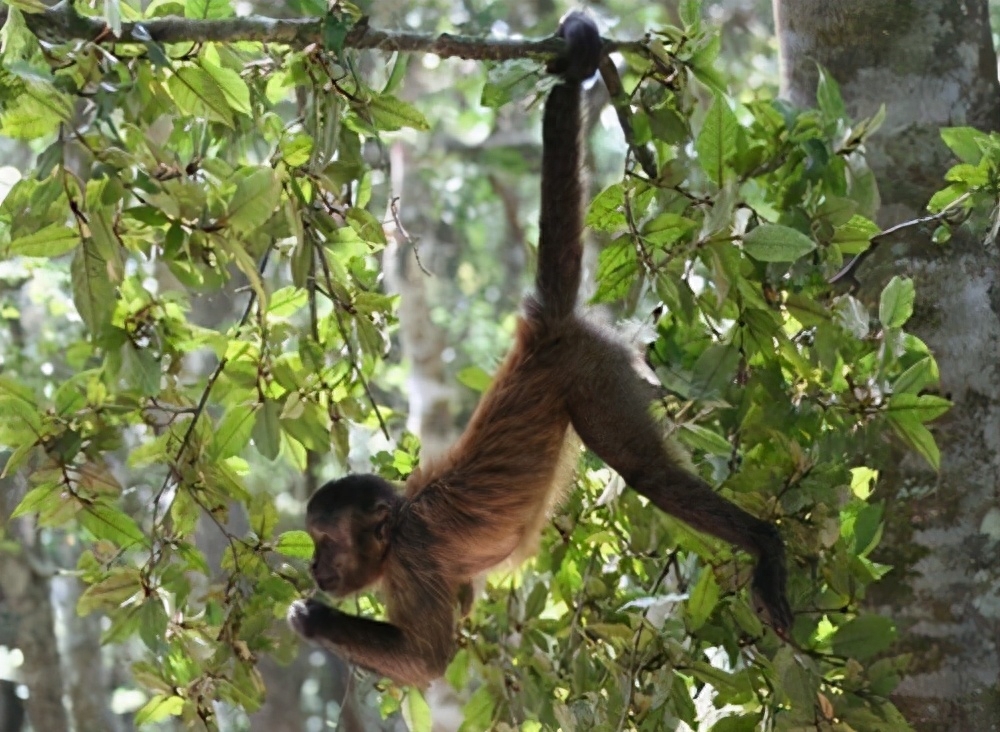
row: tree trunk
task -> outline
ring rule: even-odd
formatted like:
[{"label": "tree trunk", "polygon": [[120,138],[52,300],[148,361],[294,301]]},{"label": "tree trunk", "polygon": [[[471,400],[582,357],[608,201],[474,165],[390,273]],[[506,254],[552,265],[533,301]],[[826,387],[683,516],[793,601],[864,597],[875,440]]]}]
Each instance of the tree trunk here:
[{"label": "tree trunk", "polygon": [[[929,344],[939,362],[943,393],[954,401],[954,409],[933,427],[944,459],[937,475],[915,456],[879,461],[883,468],[879,490],[887,501],[887,528],[880,560],[895,566],[887,579],[872,589],[869,600],[899,623],[900,649],[913,653],[913,663],[893,698],[907,719],[919,730],[1000,731],[1000,529],[1000,324],[1000,266],[996,244],[959,231],[945,247],[931,243],[926,229],[912,227],[878,246],[859,273],[862,297],[874,303],[881,288],[894,274],[913,276],[917,289],[916,313],[906,327]],[[989,131],[1000,127],[1000,89],[985,0],[773,0],[782,58],[782,95],[803,107],[814,104],[818,62],[839,82],[850,114],[868,117],[884,102],[888,114],[882,130],[867,146],[868,159],[878,180],[883,204],[879,223],[884,226],[919,217],[952,161],[938,134],[941,127],[966,125]]]},{"label": "tree trunk", "polygon": [[[455,389],[448,381],[442,356],[445,346],[445,334],[432,322],[426,284],[427,275],[422,269],[415,246],[395,222],[393,212],[388,211],[386,230],[390,242],[382,258],[388,291],[401,295],[401,304],[398,310],[403,354],[411,363],[407,380],[408,415],[407,429],[420,437],[422,459],[428,459],[442,456],[457,436],[454,417]],[[391,159],[392,191],[398,196],[408,189],[405,184],[405,153],[402,145],[397,143],[390,151]],[[422,251],[425,256],[433,246],[426,236],[421,236]]]},{"label": "tree trunk", "polygon": [[[69,732],[69,722],[63,698],[64,688],[55,631],[54,615],[50,599],[48,578],[34,569],[27,553],[35,550],[34,533],[25,519],[7,520],[23,492],[13,478],[0,479],[0,524],[6,527],[9,536],[21,546],[21,552],[16,555],[8,551],[0,551],[0,588],[14,626],[13,644],[22,652],[24,660],[21,670],[22,679],[29,692],[25,707],[32,728],[38,732]],[[7,454],[0,457],[0,465],[6,464]]]},{"label": "tree trunk", "polygon": [[[117,732],[121,729],[120,720],[113,715],[108,705],[110,697],[100,642],[101,630],[101,615],[94,613],[81,618],[76,611],[77,602],[84,588],[79,579],[71,576],[53,577],[51,584],[51,597],[58,626],[64,630],[60,638],[60,655],[63,661],[64,680],[69,698],[73,730],[100,730],[108,732]],[[75,566],[66,562],[61,562],[62,566]],[[64,554],[77,554],[73,551]]]}]

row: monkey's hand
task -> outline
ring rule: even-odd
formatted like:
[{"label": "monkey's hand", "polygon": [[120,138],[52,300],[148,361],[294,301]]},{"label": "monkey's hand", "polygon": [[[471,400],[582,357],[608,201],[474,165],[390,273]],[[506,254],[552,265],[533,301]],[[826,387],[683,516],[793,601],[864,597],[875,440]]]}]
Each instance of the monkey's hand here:
[{"label": "monkey's hand", "polygon": [[302,637],[308,639],[313,639],[324,634],[323,631],[329,631],[336,623],[340,612],[328,606],[317,600],[310,598],[305,600],[298,600],[292,603],[287,612],[287,620],[291,628]]}]

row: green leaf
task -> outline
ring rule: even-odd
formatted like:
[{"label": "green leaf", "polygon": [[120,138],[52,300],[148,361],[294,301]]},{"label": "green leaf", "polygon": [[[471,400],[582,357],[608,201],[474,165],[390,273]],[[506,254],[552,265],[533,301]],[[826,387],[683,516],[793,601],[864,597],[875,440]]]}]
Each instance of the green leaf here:
[{"label": "green leaf", "polygon": [[314,450],[322,453],[329,449],[330,435],[330,420],[329,413],[313,402],[302,401],[293,394],[287,401],[280,417],[281,426],[283,431],[300,442],[308,449]]},{"label": "green leaf", "polygon": [[808,712],[812,720],[812,710],[815,704],[818,681],[812,673],[807,660],[801,657],[790,646],[782,646],[776,654],[773,660],[774,670],[780,682],[780,688],[791,703],[791,710],[796,711]]},{"label": "green leaf", "polygon": [[371,99],[368,106],[372,124],[380,131],[393,131],[406,127],[422,131],[430,130],[430,125],[424,115],[411,105],[391,95],[381,95]]},{"label": "green leaf", "polygon": [[820,303],[799,293],[788,293],[785,304],[790,314],[801,323],[806,326],[813,326],[828,322],[831,318],[830,312]]},{"label": "green leaf", "polygon": [[915,290],[913,282],[910,278],[894,276],[882,291],[879,306],[879,319],[884,328],[899,328],[908,321],[913,312],[913,306],[915,298]]},{"label": "green leaf", "polygon": [[935,442],[932,434],[920,421],[915,413],[908,410],[906,411],[889,411],[887,415],[890,423],[898,435],[911,447],[924,457],[935,470],[940,470],[940,452]]},{"label": "green leaf", "polygon": [[267,310],[268,316],[284,319],[293,315],[308,304],[308,292],[304,289],[292,286],[288,286],[279,289],[272,293],[268,301]]},{"label": "green leaf", "polygon": [[707,35],[700,43],[700,47],[690,56],[687,62],[689,68],[696,78],[704,84],[711,90],[718,93],[725,93],[727,85],[726,79],[720,72],[716,65],[717,59],[721,50],[722,40],[719,35],[713,33]]},{"label": "green leaf", "polygon": [[701,450],[711,455],[730,456],[733,452],[733,446],[723,437],[717,433],[700,425],[692,423],[682,423],[676,437],[690,448]]},{"label": "green leaf", "polygon": [[599,254],[596,278],[599,285],[591,301],[596,303],[617,301],[626,296],[633,285],[639,269],[639,264],[635,246],[629,236],[622,236],[604,248]]},{"label": "green leaf", "polygon": [[697,223],[689,218],[668,212],[659,214],[643,225],[641,231],[643,240],[652,245],[666,248],[678,241],[687,238],[689,234],[697,229]]},{"label": "green leaf", "polygon": [[182,697],[175,696],[154,695],[136,714],[134,723],[138,726],[163,720],[171,716],[177,716],[182,713],[185,702]]},{"label": "green leaf", "polygon": [[252,434],[253,444],[261,455],[271,461],[276,460],[280,452],[280,417],[281,407],[279,403],[268,399],[257,412]]},{"label": "green leaf", "polygon": [[184,0],[184,17],[198,19],[219,19],[231,17],[235,14],[229,0]]},{"label": "green leaf", "polygon": [[148,348],[139,348],[129,341],[120,348],[121,362],[120,376],[139,391],[143,396],[155,396],[159,393],[162,374],[161,365],[153,351]]},{"label": "green leaf", "polygon": [[274,171],[269,167],[263,166],[257,168],[240,180],[228,207],[227,222],[237,232],[250,232],[259,227],[272,216],[279,202],[281,191],[281,183]]},{"label": "green leaf", "polygon": [[678,11],[681,21],[687,29],[693,29],[700,25],[701,13],[701,0],[681,0],[678,4]]},{"label": "green leaf", "polygon": [[237,404],[227,410],[217,425],[212,438],[212,442],[209,454],[212,460],[221,460],[239,454],[249,442],[256,418],[256,405]]},{"label": "green leaf", "polygon": [[294,530],[281,533],[275,545],[275,550],[280,553],[286,556],[304,559],[311,559],[314,553],[314,542],[307,532],[299,530]]},{"label": "green leaf", "polygon": [[10,0],[9,5],[22,11],[28,13],[43,13],[51,8],[38,0]]},{"label": "green leaf", "polygon": [[11,443],[29,442],[34,443],[42,435],[42,424],[41,417],[33,404],[21,398],[8,396],[2,396],[0,400],[0,434]]},{"label": "green leaf", "polygon": [[324,48],[339,54],[343,49],[346,38],[351,28],[349,18],[331,12],[326,14],[323,21],[323,32]]},{"label": "green leaf", "polygon": [[82,246],[78,248],[71,265],[71,275],[73,291],[73,300],[79,314],[92,335],[98,335],[109,322],[115,305],[115,289],[110,280],[106,261],[101,257],[94,244],[86,240]]},{"label": "green leaf", "polygon": [[726,165],[736,154],[739,123],[728,102],[727,98],[721,94],[716,94],[713,102],[709,109],[695,143],[695,147],[701,166],[710,179],[718,185],[722,185]]},{"label": "green leaf", "polygon": [[33,257],[56,257],[64,254],[74,249],[80,242],[78,230],[61,224],[51,224],[31,234],[14,239],[9,245],[9,254]]},{"label": "green leaf", "polygon": [[762,718],[762,713],[755,713],[751,714],[742,714],[724,717],[714,724],[711,728],[710,732],[756,732],[759,728]]},{"label": "green leaf", "polygon": [[880,228],[875,223],[863,216],[855,214],[844,224],[835,227],[831,242],[838,245],[843,254],[858,254],[870,248],[872,238],[880,233]]},{"label": "green leaf", "polygon": [[765,223],[746,233],[743,238],[744,249],[748,255],[761,262],[792,262],[815,250],[817,245],[811,238],[795,229],[781,225]]},{"label": "green leaf", "polygon": [[586,227],[612,233],[625,227],[627,222],[623,211],[624,203],[624,191],[622,183],[614,183],[605,189],[594,198],[590,205],[586,218]]},{"label": "green leaf", "polygon": [[421,692],[411,687],[406,694],[406,703],[402,708],[403,716],[411,732],[432,732],[432,718],[429,706]]},{"label": "green leaf", "polygon": [[89,586],[81,595],[77,603],[77,612],[79,616],[85,616],[96,610],[112,610],[118,608],[122,603],[143,591],[142,581],[138,569],[131,567],[119,567],[111,570],[108,576]]},{"label": "green leaf", "polygon": [[109,540],[124,549],[135,545],[148,546],[148,539],[134,520],[115,507],[102,502],[98,502],[84,507],[79,516],[79,521],[95,538]]},{"label": "green leaf", "polygon": [[539,72],[538,62],[526,59],[516,59],[498,63],[489,67],[487,74],[487,79],[482,92],[480,102],[482,106],[493,109],[497,109],[510,102],[525,98],[534,91]]},{"label": "green leaf", "polygon": [[817,89],[817,105],[828,119],[844,119],[847,115],[846,108],[838,84],[824,67],[819,66],[819,79]]},{"label": "green leaf", "polygon": [[704,625],[718,603],[720,595],[720,590],[713,573],[709,567],[703,567],[695,587],[692,590],[686,606],[690,630],[696,630]]},{"label": "green leaf", "polygon": [[488,389],[492,382],[493,378],[488,372],[477,366],[469,366],[460,370],[456,375],[456,379],[465,386],[479,393],[483,393]]},{"label": "green leaf", "polygon": [[37,513],[43,509],[61,500],[62,488],[61,484],[44,484],[36,487],[28,491],[11,514],[10,519],[17,518],[24,515]]},{"label": "green leaf", "polygon": [[368,211],[362,208],[352,207],[346,212],[346,218],[348,222],[362,240],[376,245],[385,246],[387,241],[382,224]]},{"label": "green leaf", "polygon": [[940,377],[937,365],[933,357],[928,356],[921,359],[905,370],[893,384],[893,390],[896,395],[905,392],[916,393],[928,386],[938,383]]},{"label": "green leaf", "polygon": [[252,113],[249,88],[238,73],[232,69],[220,66],[203,57],[200,60],[201,68],[209,74],[221,90],[230,108],[235,111],[248,116]]},{"label": "green leaf", "polygon": [[875,614],[866,614],[855,618],[840,626],[833,637],[832,645],[834,653],[844,656],[861,660],[865,660],[872,657],[888,648],[894,641],[896,637],[896,630],[893,623],[890,619]]},{"label": "green leaf", "polygon": [[893,413],[906,412],[910,413],[922,424],[933,420],[945,413],[951,408],[952,404],[949,400],[932,394],[918,395],[911,393],[900,393],[891,395],[888,405],[889,411]]},{"label": "green leaf", "polygon": [[940,132],[942,139],[951,151],[964,163],[978,166],[983,156],[983,146],[989,142],[989,135],[971,127],[960,127],[942,128]]},{"label": "green leaf", "polygon": [[967,186],[960,184],[951,184],[945,188],[936,192],[931,198],[927,205],[928,210],[934,213],[939,213],[947,208],[967,192]]},{"label": "green leaf", "polygon": [[178,108],[183,114],[194,116],[207,116],[232,128],[234,127],[234,115],[226,96],[214,78],[202,68],[193,66],[183,66],[176,68],[167,81],[167,88]]},{"label": "green leaf", "polygon": [[477,732],[490,729],[493,725],[496,703],[488,685],[484,684],[475,690],[462,708],[464,719],[459,732]]}]

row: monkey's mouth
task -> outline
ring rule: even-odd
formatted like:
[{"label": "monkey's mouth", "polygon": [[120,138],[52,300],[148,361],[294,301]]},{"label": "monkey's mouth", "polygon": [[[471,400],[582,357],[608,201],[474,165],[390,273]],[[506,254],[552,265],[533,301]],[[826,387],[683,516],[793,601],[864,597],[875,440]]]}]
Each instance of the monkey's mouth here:
[{"label": "monkey's mouth", "polygon": [[323,591],[333,595],[338,595],[341,584],[341,579],[339,574],[329,572],[321,574],[313,574],[317,587]]}]

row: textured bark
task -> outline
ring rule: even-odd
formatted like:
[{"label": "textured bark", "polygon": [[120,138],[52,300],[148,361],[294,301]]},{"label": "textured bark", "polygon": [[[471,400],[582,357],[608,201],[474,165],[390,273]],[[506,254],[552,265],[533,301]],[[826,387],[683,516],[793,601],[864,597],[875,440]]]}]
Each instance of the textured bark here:
[{"label": "textured bark", "polygon": [[[889,577],[871,591],[871,602],[898,621],[901,633],[899,649],[914,653],[914,661],[893,698],[908,720],[920,730],[1000,731],[1000,400],[1000,262],[994,238],[981,241],[961,231],[946,247],[932,244],[924,231],[914,228],[880,246],[859,273],[863,296],[871,302],[893,274],[913,276],[918,298],[913,319],[905,326],[929,344],[940,365],[943,393],[954,401],[954,409],[933,427],[942,452],[942,470],[936,475],[916,456],[881,461],[883,472],[879,490],[889,503],[887,532],[880,559],[896,567]],[[817,61],[837,79],[852,115],[870,115],[884,102],[889,113],[882,131],[867,145],[868,157],[879,183],[883,204],[880,224],[888,225],[919,216],[952,160],[939,135],[939,127],[967,125],[990,131],[1000,127],[1000,92],[985,0],[775,0],[784,96],[803,106],[814,103]]]},{"label": "textured bark", "polygon": [[[59,625],[65,631],[61,634],[59,647],[62,660],[67,693],[69,697],[72,726],[74,730],[100,730],[108,732],[118,732],[121,728],[120,719],[113,715],[108,705],[110,689],[107,683],[100,642],[100,615],[95,613],[81,618],[76,611],[77,602],[83,590],[81,582],[75,576],[53,577],[51,595],[56,612],[55,616]],[[75,566],[76,557],[72,556],[72,563],[64,561],[62,566]]]},{"label": "textured bark", "polygon": [[[63,699],[64,689],[55,631],[54,615],[50,600],[48,578],[33,569],[28,553],[34,550],[34,533],[24,518],[8,522],[8,517],[23,493],[11,478],[0,479],[0,523],[6,526],[8,537],[18,542],[22,548],[19,554],[0,551],[0,589],[14,625],[14,645],[22,652],[24,659],[20,671],[29,696],[24,705],[33,730],[49,732],[69,732],[69,721]],[[6,455],[0,458],[0,465],[6,461]]]}]

